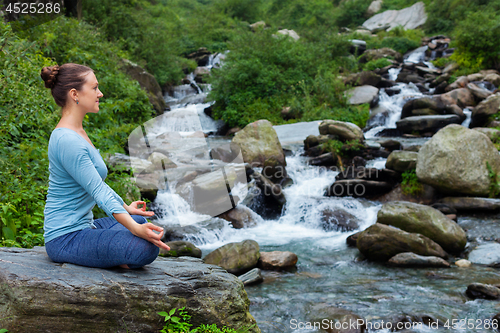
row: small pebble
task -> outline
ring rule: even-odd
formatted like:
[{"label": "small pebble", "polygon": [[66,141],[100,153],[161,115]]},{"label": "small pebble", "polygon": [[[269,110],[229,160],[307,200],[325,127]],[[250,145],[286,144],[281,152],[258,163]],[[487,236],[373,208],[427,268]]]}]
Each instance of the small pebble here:
[{"label": "small pebble", "polygon": [[460,259],[455,262],[455,265],[459,267],[469,267],[471,266],[471,262],[468,260],[464,259]]}]

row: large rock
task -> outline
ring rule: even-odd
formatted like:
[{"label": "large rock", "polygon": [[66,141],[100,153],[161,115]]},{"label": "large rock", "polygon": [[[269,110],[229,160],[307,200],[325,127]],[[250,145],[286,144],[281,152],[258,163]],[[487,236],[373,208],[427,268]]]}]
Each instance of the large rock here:
[{"label": "large rock", "polygon": [[245,240],[245,241],[234,243],[230,243],[218,248],[207,255],[204,259],[205,263],[219,266],[236,275],[243,274],[256,266],[260,257],[259,247],[258,243],[253,240]]},{"label": "large rock", "polygon": [[284,153],[276,132],[268,120],[259,120],[249,124],[244,129],[237,132],[231,142],[236,144],[240,147],[244,162],[251,164],[252,167],[264,167],[263,174],[272,181],[276,182],[286,177],[286,162]]},{"label": "large rock", "polygon": [[474,211],[479,212],[492,212],[500,210],[500,199],[487,198],[473,197],[446,197],[438,201],[441,203],[460,212],[464,211],[468,211],[470,212]]},{"label": "large rock", "polygon": [[446,267],[450,267],[450,264],[445,260],[441,258],[433,256],[423,256],[410,252],[400,253],[391,258],[388,262],[388,264],[399,267]]},{"label": "large rock", "polygon": [[500,244],[495,242],[488,243],[482,244],[478,246],[473,250],[469,254],[468,259],[471,263],[485,265],[496,267],[500,267]]},{"label": "large rock", "polygon": [[494,128],[484,127],[477,127],[473,128],[473,129],[480,132],[484,134],[494,143],[500,143],[500,130]]},{"label": "large rock", "polygon": [[325,120],[319,124],[319,128],[320,134],[325,135],[335,135],[339,137],[342,141],[349,140],[357,140],[364,141],[364,136],[362,130],[356,125],[352,123],[332,120]]},{"label": "large rock", "polygon": [[139,82],[139,86],[146,91],[149,100],[157,112],[157,114],[162,114],[167,106],[160,86],[153,75],[149,73],[143,68],[127,59],[122,59],[122,70],[127,74],[133,79]]},{"label": "large rock", "polygon": [[359,86],[369,85],[372,86],[377,86],[381,80],[381,76],[374,73],[375,72],[369,71],[362,71],[364,72],[354,73],[350,75],[344,79],[344,85]]},{"label": "large rock", "polygon": [[249,227],[256,227],[256,222],[254,216],[256,215],[253,211],[245,206],[241,205],[237,205],[237,206],[230,210],[219,215],[218,217],[224,219],[228,221],[232,224],[233,228],[238,229]]},{"label": "large rock", "polygon": [[424,235],[440,245],[446,251],[452,253],[459,253],[464,249],[467,241],[465,231],[453,221],[448,218],[438,210],[428,206],[407,202],[392,202],[383,205],[377,215],[377,223],[395,226],[405,231]]},{"label": "large rock", "polygon": [[481,102],[473,109],[471,118],[471,122],[470,127],[480,127],[485,126],[488,122],[488,118],[496,113],[500,112],[500,92],[492,95],[487,98]]},{"label": "large rock", "polygon": [[202,257],[202,251],[191,242],[181,240],[173,241],[164,243],[169,246],[171,250],[167,251],[164,249],[160,249],[160,256],[169,257],[175,257],[186,256],[200,258]]},{"label": "large rock", "polygon": [[396,150],[391,153],[387,159],[386,164],[386,168],[394,170],[402,173],[408,170],[416,169],[416,165],[418,154],[419,153],[408,151]]},{"label": "large rock", "polygon": [[480,298],[484,299],[495,300],[500,298],[500,288],[497,287],[492,285],[479,283],[473,283],[467,286],[466,295],[471,298],[474,299]]},{"label": "large rock", "polygon": [[370,5],[367,10],[365,14],[368,17],[370,17],[379,12],[382,6],[383,1],[381,0],[374,0]]},{"label": "large rock", "polygon": [[282,35],[291,37],[294,41],[296,41],[300,39],[300,36],[293,30],[285,29],[281,29],[283,30],[278,30],[278,32],[277,33]]},{"label": "large rock", "polygon": [[405,133],[410,133],[417,132],[422,133],[431,132],[435,132],[444,127],[450,124],[460,124],[462,121],[459,116],[455,115],[430,115],[426,116],[414,116],[405,118],[400,120],[396,122],[397,129]]},{"label": "large rock", "polygon": [[402,26],[406,29],[415,29],[423,25],[427,19],[427,15],[425,12],[425,6],[423,2],[416,2],[413,6],[405,8],[401,10],[388,10],[374,16],[363,23],[363,26],[369,30],[374,30],[385,25],[386,26],[390,27],[386,30],[390,30],[398,26]]},{"label": "large rock", "polygon": [[488,196],[491,181],[488,173],[487,162],[491,166],[492,170],[498,174],[500,170],[500,156],[491,141],[483,134],[459,125],[449,125],[438,132],[428,141],[421,148],[418,155],[416,173],[420,182],[430,185],[443,192],[452,193],[458,193],[475,196]]},{"label": "large rock", "polygon": [[320,216],[321,224],[324,230],[329,231],[351,231],[359,228],[360,221],[353,215],[344,210],[338,209],[333,210],[329,208],[320,211]]},{"label": "large rock", "polygon": [[294,268],[298,260],[298,258],[296,254],[289,251],[273,251],[269,252],[260,252],[260,256],[258,264],[259,267],[264,270],[285,270]]},{"label": "large rock", "polygon": [[396,61],[401,62],[403,61],[403,56],[398,52],[390,48],[381,48],[379,49],[372,49],[366,50],[360,58],[359,61],[361,63],[365,63],[373,60],[377,60],[383,58],[394,58]]},{"label": "large rock", "polygon": [[420,255],[429,256],[437,256],[446,259],[448,254],[436,243],[427,237],[420,234],[410,233],[395,227],[377,223],[366,229],[358,235],[357,246],[361,253],[368,259],[376,261],[386,261],[399,253],[408,252],[412,252]]},{"label": "large rock", "polygon": [[[200,259],[187,257],[179,258],[158,258],[151,264],[136,270],[90,268],[76,265],[55,263],[48,258],[44,248],[37,248],[32,249],[0,248],[0,309],[1,327],[13,332],[30,332],[93,333],[116,332],[117,328],[126,326],[130,332],[158,332],[163,326],[163,321],[157,312],[183,307],[192,315],[191,323],[195,325],[213,323],[220,327],[224,325],[235,329],[256,324],[249,311],[249,301],[242,282],[233,275],[216,266],[204,264]],[[251,332],[261,332],[255,325]]]},{"label": "large rock", "polygon": [[471,91],[474,96],[480,100],[483,100],[492,95],[492,92],[487,89],[480,87],[477,85],[473,83],[468,83],[467,88]]},{"label": "large rock", "polygon": [[344,93],[348,98],[348,102],[353,105],[357,105],[361,104],[370,103],[378,96],[379,89],[372,86],[366,85],[364,86],[360,86],[349,90]]}]

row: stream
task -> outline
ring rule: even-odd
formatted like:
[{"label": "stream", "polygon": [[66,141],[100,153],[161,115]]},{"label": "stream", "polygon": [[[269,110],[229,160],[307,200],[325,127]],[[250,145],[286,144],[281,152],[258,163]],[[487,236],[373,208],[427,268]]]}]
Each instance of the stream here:
[{"label": "stream", "polygon": [[[407,332],[474,332],[485,331],[481,322],[500,312],[500,302],[485,300],[470,300],[464,293],[471,282],[498,284],[500,275],[497,269],[475,265],[468,268],[391,268],[379,263],[362,260],[359,251],[346,245],[346,237],[364,229],[376,222],[377,213],[383,204],[378,202],[348,197],[323,197],[324,188],[334,182],[337,172],[308,165],[303,153],[303,140],[310,134],[318,134],[319,121],[307,123],[274,126],[283,147],[294,152],[286,158],[288,173],[294,184],[284,190],[287,201],[284,211],[278,219],[270,220],[255,216],[257,227],[234,230],[228,223],[220,229],[203,229],[191,241],[202,250],[204,255],[225,244],[250,239],[257,241],[261,251],[291,251],[299,257],[296,272],[283,272],[263,271],[264,283],[246,287],[250,303],[250,311],[263,333],[290,332],[320,332],[306,327],[306,323],[315,318],[312,306],[319,304],[346,309],[364,318],[372,327],[367,332],[391,332],[381,325],[398,317],[409,316],[438,319],[443,322],[457,320],[474,319],[474,329],[462,324],[458,329],[437,328],[424,325]],[[164,97],[171,109],[165,116],[164,130],[190,132],[202,129],[208,135],[207,140],[209,147],[230,143],[229,139],[213,135],[221,125],[202,112],[210,105],[205,99],[209,86],[196,84],[191,76],[192,83],[174,88],[173,94]],[[377,133],[386,128],[394,128],[407,99],[424,96],[414,84],[397,83],[402,92],[389,97],[382,88],[379,103],[388,109],[390,113],[364,134],[367,140],[381,142],[391,138],[377,137]],[[468,231],[467,250],[488,239],[500,239],[500,215],[482,216],[459,216],[458,224]],[[155,202],[166,212],[158,222],[168,226],[174,214],[178,220],[203,221],[206,216],[190,211],[188,204],[178,195],[160,191]],[[321,212],[326,209],[343,210],[351,214],[358,220],[359,229],[349,232],[325,231],[320,224]],[[405,146],[424,143],[428,138],[399,138],[394,138]],[[368,162],[367,167],[384,168],[386,159],[380,158]],[[418,48],[406,61],[420,62],[422,50]],[[219,55],[211,58],[208,67],[218,65],[221,60]],[[462,125],[468,126],[471,112],[466,109],[467,118]],[[391,80],[397,77],[398,68],[390,71]],[[451,263],[458,258],[450,258]]]}]

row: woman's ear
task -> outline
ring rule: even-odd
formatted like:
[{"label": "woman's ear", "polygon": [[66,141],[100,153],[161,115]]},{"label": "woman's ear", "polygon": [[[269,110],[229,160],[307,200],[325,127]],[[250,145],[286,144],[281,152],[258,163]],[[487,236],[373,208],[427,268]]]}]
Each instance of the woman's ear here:
[{"label": "woman's ear", "polygon": [[74,101],[78,99],[78,93],[76,89],[72,88],[69,92],[69,95],[72,100],[73,98],[73,102]]}]

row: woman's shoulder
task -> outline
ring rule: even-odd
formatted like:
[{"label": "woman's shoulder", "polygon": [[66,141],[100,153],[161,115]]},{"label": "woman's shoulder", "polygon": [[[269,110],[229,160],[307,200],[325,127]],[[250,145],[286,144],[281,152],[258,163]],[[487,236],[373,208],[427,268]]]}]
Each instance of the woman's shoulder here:
[{"label": "woman's shoulder", "polygon": [[58,127],[53,130],[50,137],[49,142],[49,150],[51,146],[57,146],[64,145],[64,146],[77,148],[78,147],[85,147],[81,140],[76,132],[70,129],[62,127]]}]

